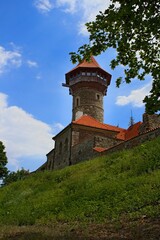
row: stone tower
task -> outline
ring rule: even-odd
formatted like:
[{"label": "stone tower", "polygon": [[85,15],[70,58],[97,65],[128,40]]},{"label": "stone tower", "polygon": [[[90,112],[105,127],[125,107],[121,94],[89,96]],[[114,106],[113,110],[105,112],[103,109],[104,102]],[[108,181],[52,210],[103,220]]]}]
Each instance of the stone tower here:
[{"label": "stone tower", "polygon": [[73,98],[72,115],[72,119],[73,121],[77,119],[83,115],[88,115],[96,119],[101,122],[103,122],[104,115],[103,102],[103,98],[106,94],[108,85],[110,84],[111,79],[111,75],[101,68],[99,64],[95,61],[93,55],[88,63],[85,59],[80,63],[73,69],[65,75],[66,81],[66,83],[62,86],[69,87],[69,91]]}]

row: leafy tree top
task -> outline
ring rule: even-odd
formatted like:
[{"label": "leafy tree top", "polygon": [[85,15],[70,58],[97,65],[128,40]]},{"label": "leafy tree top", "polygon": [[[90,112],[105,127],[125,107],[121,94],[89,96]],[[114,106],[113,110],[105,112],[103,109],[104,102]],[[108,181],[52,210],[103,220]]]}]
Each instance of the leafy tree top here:
[{"label": "leafy tree top", "polygon": [[2,179],[7,175],[8,171],[6,165],[8,161],[7,160],[6,151],[5,153],[5,148],[2,142],[0,140],[0,179]]},{"label": "leafy tree top", "polygon": [[136,77],[140,80],[144,80],[146,75],[150,74],[153,81],[152,91],[151,89],[150,95],[145,97],[144,101],[146,104],[146,113],[152,114],[160,110],[160,2],[155,0],[116,0],[112,0],[110,7],[103,12],[101,12],[96,16],[96,20],[92,22],[86,23],[87,28],[90,35],[89,39],[91,44],[86,44],[80,47],[76,53],[74,52],[70,53],[72,62],[74,63],[83,59],[89,60],[91,55],[96,56],[105,51],[110,47],[116,49],[117,56],[110,63],[112,69],[115,69],[119,65],[124,65],[124,80],[121,76],[115,81],[118,88],[122,82],[130,83],[132,79]]}]

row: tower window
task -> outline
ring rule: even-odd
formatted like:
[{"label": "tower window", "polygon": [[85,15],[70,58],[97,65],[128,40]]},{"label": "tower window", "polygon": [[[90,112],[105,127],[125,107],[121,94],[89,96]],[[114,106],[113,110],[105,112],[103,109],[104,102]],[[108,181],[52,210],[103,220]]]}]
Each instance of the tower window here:
[{"label": "tower window", "polygon": [[96,100],[100,100],[100,94],[96,94]]},{"label": "tower window", "polygon": [[94,72],[93,71],[92,76],[96,76],[96,73]]},{"label": "tower window", "polygon": [[80,97],[76,97],[75,101],[75,105],[76,107],[80,106]]}]

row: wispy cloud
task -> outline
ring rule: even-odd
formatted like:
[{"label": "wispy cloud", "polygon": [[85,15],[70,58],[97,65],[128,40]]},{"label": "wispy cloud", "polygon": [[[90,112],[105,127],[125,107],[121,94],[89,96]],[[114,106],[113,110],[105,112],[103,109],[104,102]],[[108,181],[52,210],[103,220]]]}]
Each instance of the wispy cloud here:
[{"label": "wispy cloud", "polygon": [[63,7],[64,11],[68,13],[72,13],[76,12],[77,8],[76,6],[77,6],[78,1],[76,0],[57,0],[56,2],[56,6],[57,8],[61,7],[59,8]]},{"label": "wispy cloud", "polygon": [[86,28],[85,23],[88,22],[95,20],[97,14],[101,11],[103,12],[110,4],[110,0],[105,0],[107,1],[101,0],[96,0],[92,1],[88,0],[82,0],[78,5],[79,8],[82,13],[82,16],[79,23],[79,27],[78,29],[80,34],[85,35],[89,34],[88,33]]},{"label": "wispy cloud", "polygon": [[9,51],[11,50],[6,50],[4,47],[0,46],[0,74],[1,74],[7,70],[11,67],[16,67],[16,68],[21,66],[22,62],[22,57],[21,53],[17,50]]},{"label": "wispy cloud", "polygon": [[144,105],[143,100],[146,95],[148,95],[151,89],[151,83],[148,84],[141,88],[134,90],[132,90],[130,94],[127,96],[118,96],[116,102],[116,104],[120,106],[124,106],[128,104],[132,104],[135,107],[143,107]]},{"label": "wispy cloud", "polygon": [[63,129],[65,127],[60,123],[54,123],[52,127],[52,128],[54,131],[54,135],[55,135]]},{"label": "wispy cloud", "polygon": [[[62,124],[57,123],[52,127],[45,123],[36,119],[33,116],[22,109],[16,106],[9,106],[7,101],[8,97],[6,94],[0,93],[0,140],[5,144],[10,168],[11,169],[15,170],[21,166],[21,160],[24,158],[35,160],[37,162],[38,157],[41,161],[42,159],[46,160],[46,153],[50,151],[53,147],[53,143],[52,138],[54,133],[63,128]],[[34,166],[34,161],[33,164]]]},{"label": "wispy cloud", "polygon": [[42,13],[46,13],[50,12],[53,8],[53,1],[47,0],[35,0],[34,4],[37,9]]},{"label": "wispy cloud", "polygon": [[27,63],[30,68],[34,67],[38,67],[38,66],[37,62],[29,60],[28,59]]},{"label": "wispy cloud", "polygon": [[79,22],[78,25],[78,31],[80,34],[87,35],[87,30],[85,26],[85,23],[90,21],[95,20],[96,15],[100,12],[98,11],[104,11],[110,4],[110,0],[93,0],[95,1],[87,0],[80,0],[82,1],[74,0],[36,0],[35,5],[39,11],[40,10],[42,13],[49,12],[54,8],[58,8],[66,12],[72,14],[77,12],[82,14]]}]

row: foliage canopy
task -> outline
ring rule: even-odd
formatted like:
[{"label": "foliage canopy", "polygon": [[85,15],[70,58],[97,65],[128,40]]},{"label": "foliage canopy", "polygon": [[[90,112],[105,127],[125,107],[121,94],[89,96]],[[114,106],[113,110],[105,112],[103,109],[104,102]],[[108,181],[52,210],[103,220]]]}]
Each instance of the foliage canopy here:
[{"label": "foliage canopy", "polygon": [[12,171],[14,172],[9,172],[5,177],[3,181],[3,185],[7,185],[13,182],[20,181],[18,180],[23,180],[25,177],[29,175],[29,171],[22,168],[21,170],[17,170],[16,172]]},{"label": "foliage canopy", "polygon": [[89,35],[90,44],[85,44],[78,49],[77,53],[71,51],[71,59],[73,63],[80,61],[84,58],[89,61],[91,55],[96,56],[105,51],[110,47],[116,49],[117,56],[110,63],[112,69],[115,69],[119,65],[124,65],[124,70],[125,78],[120,77],[115,81],[118,88],[122,82],[130,83],[132,79],[136,77],[140,80],[144,80],[146,75],[150,74],[152,78],[153,83],[150,95],[145,97],[144,101],[146,105],[146,113],[152,114],[160,110],[160,33],[160,2],[156,0],[129,0],[131,1],[123,0],[112,0],[109,8],[104,11],[99,13],[96,17],[96,20],[86,24],[90,37]]},{"label": "foliage canopy", "polygon": [[8,161],[7,160],[5,149],[5,148],[2,142],[0,140],[0,179],[2,179],[7,175],[8,171],[6,165]]}]

